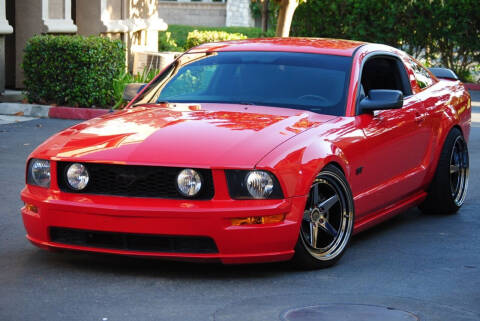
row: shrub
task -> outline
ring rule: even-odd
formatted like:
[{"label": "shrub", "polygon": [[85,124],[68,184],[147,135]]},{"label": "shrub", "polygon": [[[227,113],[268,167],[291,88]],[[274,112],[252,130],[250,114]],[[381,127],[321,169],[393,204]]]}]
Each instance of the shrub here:
[{"label": "shrub", "polygon": [[444,0],[440,1],[422,0],[367,0],[363,1],[349,0],[310,0],[297,8],[292,25],[292,36],[303,36],[341,38],[388,44],[405,50],[417,58],[424,60],[431,65],[442,65],[452,69],[464,80],[469,80],[476,65],[480,64],[480,18],[480,7],[477,0]]},{"label": "shrub", "polygon": [[25,85],[28,101],[39,103],[53,103],[59,105],[78,106],[85,107],[100,106],[104,107],[113,105],[115,101],[113,79],[125,70],[125,54],[122,42],[101,37],[61,36],[44,35],[35,36],[28,41],[24,50],[25,54],[22,65],[25,76]]},{"label": "shrub", "polygon": [[177,43],[176,42],[172,37],[172,36],[171,32],[160,32],[159,35],[159,51],[183,51],[182,48],[178,47]]},{"label": "shrub", "polygon": [[136,74],[138,75],[133,75],[126,71],[124,71],[118,75],[113,81],[114,95],[115,103],[112,109],[118,109],[123,107],[128,103],[123,99],[123,95],[126,85],[132,83],[148,83],[161,71],[155,69],[145,68],[142,73]]},{"label": "shrub", "polygon": [[[159,32],[159,51],[185,51],[187,47],[186,45],[187,39],[188,34],[194,30],[203,31],[222,31],[230,33],[239,33],[244,35],[249,38],[258,38],[266,36],[274,36],[274,31],[270,30],[265,36],[260,28],[246,27],[207,27],[197,26],[175,25],[169,25],[167,31],[168,32]],[[170,46],[173,42],[176,46]],[[170,33],[169,37],[165,34]]]},{"label": "shrub", "polygon": [[186,50],[204,43],[215,42],[219,41],[236,40],[245,39],[248,37],[239,33],[230,33],[223,31],[201,31],[195,30],[188,33],[186,45]]}]

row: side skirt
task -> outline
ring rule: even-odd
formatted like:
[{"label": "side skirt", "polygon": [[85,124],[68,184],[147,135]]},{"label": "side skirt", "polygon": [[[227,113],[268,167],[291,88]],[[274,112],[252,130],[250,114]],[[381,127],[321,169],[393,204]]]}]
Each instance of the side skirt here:
[{"label": "side skirt", "polygon": [[354,227],[353,234],[356,234],[367,229],[376,225],[394,216],[399,214],[405,210],[409,208],[413,207],[419,204],[426,198],[427,194],[424,190],[414,194],[407,198],[379,210],[371,214],[366,216],[360,220],[355,222]]}]

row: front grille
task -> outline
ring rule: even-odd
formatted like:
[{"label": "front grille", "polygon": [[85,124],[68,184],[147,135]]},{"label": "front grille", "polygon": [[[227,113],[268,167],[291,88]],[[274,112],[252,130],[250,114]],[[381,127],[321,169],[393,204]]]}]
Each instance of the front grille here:
[{"label": "front grille", "polygon": [[91,247],[96,248],[113,249],[131,251],[158,252],[183,253],[219,253],[214,240],[208,237],[188,236],[167,236],[147,234],[120,233],[114,232],[93,231],[54,227],[50,227],[50,238],[52,242],[64,244]]},{"label": "front grille", "polygon": [[[176,178],[179,172],[185,168],[169,167],[145,166],[108,164],[86,163],[82,163],[88,170],[90,177],[87,187],[81,191],[77,191],[71,188],[67,182],[66,175],[66,171],[71,162],[58,162],[57,167],[58,184],[60,189],[65,192],[77,193],[94,194],[115,195],[120,196],[143,197],[178,199],[184,199],[185,197],[179,193],[176,183]],[[213,198],[214,192],[213,182],[211,170],[205,169],[195,169],[201,176],[203,181],[201,191],[192,199],[200,199],[204,200]]]}]

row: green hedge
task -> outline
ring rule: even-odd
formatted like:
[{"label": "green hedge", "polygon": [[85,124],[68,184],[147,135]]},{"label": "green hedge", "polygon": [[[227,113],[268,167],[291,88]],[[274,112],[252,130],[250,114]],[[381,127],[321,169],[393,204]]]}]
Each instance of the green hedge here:
[{"label": "green hedge", "polygon": [[463,80],[471,80],[471,72],[480,62],[480,6],[477,0],[376,0],[309,0],[304,4],[298,7],[293,20],[291,34],[295,36],[303,36],[341,38],[388,44],[405,50],[414,56],[423,60],[432,65],[443,65],[456,71]]},{"label": "green hedge", "polygon": [[237,40],[245,39],[248,37],[239,33],[230,33],[223,31],[201,31],[195,30],[188,33],[186,45],[187,50],[191,48],[199,45],[205,43],[216,42],[220,41]]},{"label": "green hedge", "polygon": [[114,78],[125,70],[125,53],[123,44],[119,41],[101,37],[62,36],[42,35],[31,38],[24,49],[25,53],[22,66],[25,74],[25,85],[27,97],[30,102],[85,107],[101,107],[112,106],[115,102],[113,83]]},{"label": "green hedge", "polygon": [[169,25],[167,31],[168,32],[159,32],[159,51],[185,51],[187,47],[187,38],[189,33],[195,30],[202,31],[221,31],[229,33],[239,33],[246,36],[248,38],[258,38],[266,36],[274,36],[274,31],[269,31],[265,36],[260,28],[240,27],[208,27],[196,26],[174,25]]}]

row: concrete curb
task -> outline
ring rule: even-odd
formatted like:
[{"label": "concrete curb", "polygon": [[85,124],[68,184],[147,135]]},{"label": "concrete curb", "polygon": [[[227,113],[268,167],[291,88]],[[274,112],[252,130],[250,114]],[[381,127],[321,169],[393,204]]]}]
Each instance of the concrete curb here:
[{"label": "concrete curb", "polygon": [[112,111],[108,109],[81,108],[41,105],[33,104],[13,103],[7,102],[5,103],[0,103],[0,114],[7,115],[11,115],[31,117],[48,118],[72,119],[79,120],[86,120],[104,115]]},{"label": "concrete curb", "polygon": [[25,116],[34,117],[47,118],[49,113],[50,106],[32,104],[12,103],[0,103],[0,114],[8,115]]}]

